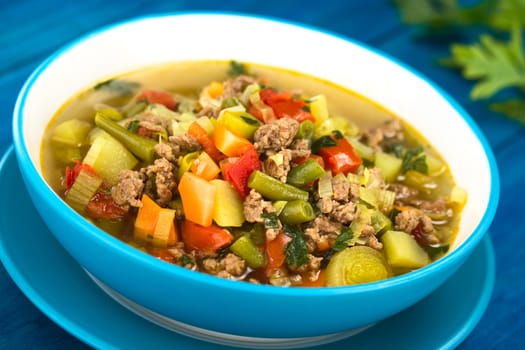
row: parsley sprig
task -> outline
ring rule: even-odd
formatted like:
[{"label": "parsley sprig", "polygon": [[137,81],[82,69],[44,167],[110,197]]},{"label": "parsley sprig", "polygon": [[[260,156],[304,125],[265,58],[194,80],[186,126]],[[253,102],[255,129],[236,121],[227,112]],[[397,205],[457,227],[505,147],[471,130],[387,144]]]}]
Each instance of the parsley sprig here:
[{"label": "parsley sprig", "polygon": [[[419,26],[422,30],[422,34],[429,35],[447,33],[459,33],[459,31],[474,27],[483,31],[477,42],[467,44],[451,41],[449,57],[440,61],[442,65],[460,70],[464,78],[475,81],[469,97],[473,100],[486,100],[491,102],[490,109],[525,124],[525,54],[522,37],[525,24],[525,0],[490,0],[480,1],[471,6],[462,6],[458,0],[394,0],[400,11],[401,19],[406,23]],[[497,101],[495,96],[500,92],[513,87],[517,92],[516,97]],[[458,38],[456,35],[449,38]]]}]

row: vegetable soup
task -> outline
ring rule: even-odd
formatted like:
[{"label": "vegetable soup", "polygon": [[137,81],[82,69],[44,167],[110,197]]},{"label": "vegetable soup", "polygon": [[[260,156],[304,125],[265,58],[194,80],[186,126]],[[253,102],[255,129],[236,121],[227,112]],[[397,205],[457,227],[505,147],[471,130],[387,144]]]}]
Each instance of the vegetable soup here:
[{"label": "vegetable soup", "polygon": [[377,104],[339,86],[300,73],[254,64],[231,62],[206,61],[170,63],[143,69],[103,81],[73,96],[54,116],[43,138],[42,163],[46,180],[71,207],[107,233],[153,256],[175,265],[229,279],[278,286],[342,286],[376,281],[421,268],[446,253],[455,236],[467,193],[455,185],[448,166],[435,149],[412,127]]}]

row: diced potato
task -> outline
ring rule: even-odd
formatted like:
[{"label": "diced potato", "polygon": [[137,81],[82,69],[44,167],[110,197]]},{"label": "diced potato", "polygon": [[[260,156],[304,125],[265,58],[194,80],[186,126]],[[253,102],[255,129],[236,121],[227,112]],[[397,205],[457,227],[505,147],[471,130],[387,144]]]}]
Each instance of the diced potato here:
[{"label": "diced potato", "polygon": [[60,143],[65,145],[78,147],[84,143],[86,139],[88,133],[92,127],[90,123],[77,119],[72,119],[63,122],[56,126],[52,133],[51,137],[52,141]]},{"label": "diced potato", "polygon": [[137,165],[138,161],[123,145],[114,138],[105,132],[100,132],[94,140],[83,161],[83,163],[90,165],[104,180],[106,184],[113,185],[118,181],[118,175],[121,170],[126,169],[132,169]]},{"label": "diced potato", "polygon": [[218,179],[215,179],[209,182],[216,188],[214,212],[213,218],[217,225],[224,227],[241,227],[245,220],[243,203],[237,192],[231,184],[227,181]]},{"label": "diced potato", "polygon": [[381,169],[381,174],[387,183],[395,180],[401,170],[402,164],[402,160],[392,155],[380,151],[375,154],[375,166]]},{"label": "diced potato", "polygon": [[422,267],[428,264],[430,260],[426,252],[416,241],[410,234],[400,231],[389,230],[382,235],[380,239],[384,246],[384,248],[388,262],[392,267],[407,268],[411,268],[413,269]]}]

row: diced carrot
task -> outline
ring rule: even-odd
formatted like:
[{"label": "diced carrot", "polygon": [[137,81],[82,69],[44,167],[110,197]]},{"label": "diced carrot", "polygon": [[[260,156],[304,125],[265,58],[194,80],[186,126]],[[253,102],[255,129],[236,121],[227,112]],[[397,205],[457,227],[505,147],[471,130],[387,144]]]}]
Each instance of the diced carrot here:
[{"label": "diced carrot", "polygon": [[326,284],[326,270],[320,270],[317,278],[315,281],[311,281],[310,279],[303,277],[303,281],[302,286],[305,287],[324,287]]},{"label": "diced carrot", "polygon": [[266,242],[266,246],[267,266],[267,274],[280,267],[284,264],[286,258],[285,253],[285,249],[287,244],[291,241],[291,237],[281,232],[272,240]]},{"label": "diced carrot", "polygon": [[167,247],[172,245],[176,243],[178,239],[177,231],[175,223],[175,210],[167,208],[162,208],[159,212],[156,225],[153,234],[153,245],[159,247]]},{"label": "diced carrot", "polygon": [[178,187],[182,202],[186,219],[204,226],[209,226],[212,224],[216,190],[214,186],[204,179],[190,172],[185,172],[181,178]]},{"label": "diced carrot", "polygon": [[214,99],[221,95],[222,94],[224,90],[224,86],[223,83],[215,81],[211,81],[206,88],[208,93],[210,97]]},{"label": "diced carrot", "polygon": [[162,208],[146,194],[143,194],[141,201],[142,205],[139,209],[137,215],[134,226],[134,234],[137,239],[144,241],[152,241],[159,214],[159,213]]},{"label": "diced carrot", "polygon": [[189,251],[195,250],[203,252],[214,252],[230,244],[233,240],[233,235],[228,231],[213,224],[207,227],[195,223],[188,220],[182,222],[181,230],[181,234],[186,250]]},{"label": "diced carrot", "polygon": [[217,178],[217,177],[221,170],[217,164],[214,161],[206,152],[202,152],[192,163],[190,168],[193,173],[198,176],[203,178],[208,181]]},{"label": "diced carrot", "polygon": [[226,157],[219,151],[215,145],[213,140],[207,133],[205,129],[197,122],[193,122],[189,127],[188,134],[194,138],[203,148],[206,153],[215,161],[217,162]]},{"label": "diced carrot", "polygon": [[246,149],[253,147],[250,141],[242,137],[237,135],[226,128],[222,122],[218,121],[213,134],[213,140],[216,148],[227,156],[232,157],[240,156],[245,153]]}]

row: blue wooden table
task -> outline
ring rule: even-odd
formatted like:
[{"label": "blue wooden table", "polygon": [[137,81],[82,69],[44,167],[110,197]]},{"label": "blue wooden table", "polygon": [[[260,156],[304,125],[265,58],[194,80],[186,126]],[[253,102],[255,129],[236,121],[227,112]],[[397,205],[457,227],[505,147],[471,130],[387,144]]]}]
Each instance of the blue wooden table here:
[{"label": "blue wooden table", "polygon": [[[24,82],[39,63],[54,51],[69,41],[102,25],[149,13],[203,10],[233,11],[275,17],[304,23],[362,41],[405,62],[431,79],[451,94],[472,116],[484,132],[495,153],[501,176],[501,200],[490,234],[493,242],[497,262],[495,287],[491,301],[480,323],[460,346],[464,349],[525,349],[525,250],[523,246],[525,231],[524,209],[525,191],[525,126],[519,124],[489,111],[485,103],[470,101],[468,95],[472,85],[460,77],[458,73],[435,65],[434,59],[448,54],[448,46],[441,40],[414,40],[414,29],[401,24],[397,11],[388,0],[346,1],[322,1],[311,7],[304,1],[257,1],[253,0],[235,1],[198,0],[194,1],[160,1],[142,0],[134,1],[86,0],[74,2],[47,0],[0,1],[0,122],[0,151],[5,151],[12,142],[11,129],[12,112],[16,97]],[[82,348],[86,346],[51,321],[30,302],[11,280],[4,267],[0,263],[0,349],[35,348],[39,349]]]}]

